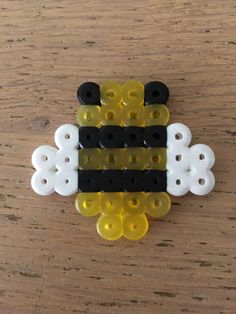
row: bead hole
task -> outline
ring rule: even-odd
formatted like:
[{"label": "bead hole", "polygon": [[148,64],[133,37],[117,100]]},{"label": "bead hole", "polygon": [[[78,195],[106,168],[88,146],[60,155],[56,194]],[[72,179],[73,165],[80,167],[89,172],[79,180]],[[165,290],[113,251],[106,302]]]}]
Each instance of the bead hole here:
[{"label": "bead hole", "polygon": [[152,155],[152,162],[157,164],[160,163],[161,159],[162,158],[158,155],[154,155],[153,157]]},{"label": "bead hole", "polygon": [[176,155],[175,157],[176,161],[181,161],[182,159],[182,155]]},{"label": "bead hole", "polygon": [[181,185],[181,183],[182,183],[180,179],[177,179],[176,181],[176,185]]},{"label": "bead hole", "polygon": [[179,140],[183,138],[183,135],[180,133],[176,133],[175,135],[175,139]]},{"label": "bead hole", "polygon": [[160,138],[160,134],[158,133],[154,133],[153,136],[154,141],[155,140],[159,140]]},{"label": "bead hole", "polygon": [[157,111],[153,111],[152,114],[152,118],[154,119],[158,119],[160,116],[160,112],[156,110]]},{"label": "bead hole", "polygon": [[70,158],[68,157],[66,157],[65,160],[66,163],[70,162]]},{"label": "bead hole", "polygon": [[69,183],[69,179],[66,179],[65,182],[65,184],[68,184]]},{"label": "bead hole", "polygon": [[107,137],[109,140],[113,140],[114,138],[114,134],[110,133],[109,133]]},{"label": "bead hole", "polygon": [[43,155],[42,157],[42,161],[47,161],[48,160],[48,156],[47,155]]},{"label": "bead hole", "polygon": [[89,91],[87,91],[86,95],[89,99],[90,98],[92,97],[92,93]]},{"label": "bead hole", "polygon": [[206,183],[204,178],[199,178],[198,183],[201,185],[205,185],[205,183]]},{"label": "bead hole", "polygon": [[47,179],[43,179],[41,180],[42,184],[45,184],[43,185],[47,184]]},{"label": "bead hole", "polygon": [[160,94],[158,90],[154,90],[153,92],[152,90],[152,96],[154,97],[158,97]]},{"label": "bead hole", "polygon": [[64,137],[66,139],[70,139],[70,134],[66,133]]},{"label": "bead hole", "polygon": [[132,120],[136,120],[138,115],[136,111],[132,111],[130,112],[129,113],[129,118]]},{"label": "bead hole", "polygon": [[132,141],[136,141],[137,137],[136,134],[130,134],[130,140]]},{"label": "bead hole", "polygon": [[106,114],[106,118],[108,121],[112,121],[110,120],[114,119],[114,113],[112,111],[108,111]]},{"label": "bead hole", "polygon": [[204,160],[205,159],[205,155],[204,154],[200,154],[199,157],[200,160]]}]

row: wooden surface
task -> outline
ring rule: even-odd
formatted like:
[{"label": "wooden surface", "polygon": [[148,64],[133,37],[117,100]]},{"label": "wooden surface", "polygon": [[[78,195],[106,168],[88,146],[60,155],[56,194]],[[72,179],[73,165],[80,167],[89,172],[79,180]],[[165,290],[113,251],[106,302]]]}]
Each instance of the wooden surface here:
[{"label": "wooden surface", "polygon": [[[79,313],[171,314],[176,313],[227,314],[236,312],[236,235],[235,231],[236,177],[236,59],[236,2],[232,0],[182,0],[93,0],[21,0],[0,0],[0,206],[0,314]],[[151,220],[149,233],[142,241],[132,242],[123,239],[115,242],[106,242],[97,235],[95,228],[96,218],[87,219],[80,216],[74,208],[74,196],[65,198],[57,195],[41,198],[31,190],[30,179],[33,172],[31,165],[31,155],[34,148],[45,143],[53,145],[53,135],[56,128],[63,123],[75,123],[75,112],[78,105],[75,96],[77,87],[82,81],[91,80],[99,82],[109,79],[124,81],[130,78],[135,78],[144,82],[154,79],[164,80],[170,88],[171,96],[169,103],[171,122],[182,122],[189,126],[193,134],[193,143],[206,143],[215,150],[217,160],[214,169],[216,177],[216,187],[210,195],[203,197],[189,195],[173,199],[173,210],[163,221]]]}]

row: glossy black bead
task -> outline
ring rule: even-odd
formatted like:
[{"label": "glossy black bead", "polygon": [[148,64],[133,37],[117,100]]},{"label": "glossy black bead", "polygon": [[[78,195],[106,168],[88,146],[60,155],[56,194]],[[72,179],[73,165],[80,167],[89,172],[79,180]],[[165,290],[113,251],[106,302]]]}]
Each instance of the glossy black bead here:
[{"label": "glossy black bead", "polygon": [[104,192],[118,192],[122,191],[123,186],[122,177],[122,171],[120,170],[105,170],[101,172],[101,190]]},{"label": "glossy black bead", "polygon": [[146,127],[144,131],[144,143],[149,147],[166,147],[167,138],[167,134],[166,127],[164,126],[148,126],[150,127]]},{"label": "glossy black bead", "polygon": [[142,127],[133,126],[129,126],[124,128],[124,143],[125,147],[143,147],[144,145],[143,137],[144,133],[144,128]]},{"label": "glossy black bead", "polygon": [[79,101],[82,105],[100,105],[100,89],[99,85],[93,82],[86,82],[82,84],[81,84],[78,89],[77,92],[77,97]]},{"label": "glossy black bead", "polygon": [[124,128],[123,128],[119,126],[104,126],[100,128],[100,146],[104,148],[120,148],[124,147]]},{"label": "glossy black bead", "polygon": [[79,170],[78,173],[78,190],[81,192],[97,192],[101,190],[101,171],[95,170]]},{"label": "glossy black bead", "polygon": [[166,104],[168,100],[169,96],[169,90],[167,86],[163,83],[158,81],[151,81],[145,85],[144,97],[145,99],[145,105],[156,104]]},{"label": "glossy black bead", "polygon": [[99,148],[100,146],[99,141],[99,137],[100,133],[98,128],[94,127],[80,127],[79,130],[79,144],[81,148]]},{"label": "glossy black bead", "polygon": [[145,191],[148,192],[162,192],[166,191],[167,183],[167,178],[166,171],[156,170],[150,170],[145,172]]},{"label": "glossy black bead", "polygon": [[123,191],[130,192],[137,192],[142,191],[144,190],[145,182],[145,172],[140,170],[125,170],[127,171],[123,171]]}]

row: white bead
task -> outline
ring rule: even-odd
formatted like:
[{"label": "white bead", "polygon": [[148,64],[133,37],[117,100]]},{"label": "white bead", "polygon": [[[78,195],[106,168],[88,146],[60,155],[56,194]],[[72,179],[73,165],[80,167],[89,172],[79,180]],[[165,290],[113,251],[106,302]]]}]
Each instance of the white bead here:
[{"label": "white bead", "polygon": [[190,172],[189,179],[190,190],[193,194],[200,195],[205,195],[209,193],[214,187],[215,183],[215,179],[213,174],[210,170],[202,171],[204,170],[198,171],[195,170]]},{"label": "white bead", "polygon": [[78,167],[78,150],[74,148],[75,149],[60,149],[57,151],[56,158],[56,165],[58,169],[72,169],[70,170],[77,169]]},{"label": "white bead", "polygon": [[192,136],[191,137],[191,132],[188,127],[183,124],[179,123],[173,123],[175,124],[170,124],[167,128],[167,147],[174,146],[178,145],[187,146],[190,144]]},{"label": "white bead", "polygon": [[167,174],[167,192],[168,192],[172,195],[177,196],[181,196],[185,194],[189,191],[189,187],[188,176],[186,172],[168,171]]},{"label": "white bead", "polygon": [[45,171],[36,171],[33,175],[31,179],[31,185],[33,190],[38,194],[43,196],[52,194],[55,190],[55,172],[51,171],[43,170]]},{"label": "white bead", "polygon": [[190,164],[190,154],[189,149],[187,146],[183,146],[179,145],[177,146],[172,146],[169,148],[167,148],[167,168],[168,170],[179,171],[189,170]]},{"label": "white bead", "polygon": [[59,149],[60,148],[75,148],[78,146],[79,138],[79,134],[78,129],[76,126],[69,124],[65,124],[61,126],[56,130],[54,138],[55,142]]},{"label": "white bead", "polygon": [[32,155],[32,163],[35,169],[40,170],[46,170],[55,169],[56,157],[56,155],[57,149],[51,146],[45,145],[43,145],[34,150],[34,151]]},{"label": "white bead", "polygon": [[209,146],[202,144],[196,144],[190,148],[191,168],[193,168],[197,170],[201,170],[210,169],[214,164],[215,160],[215,156],[213,151]]},{"label": "white bead", "polygon": [[56,174],[56,184],[55,191],[59,194],[63,196],[68,196],[73,194],[77,192],[78,188],[78,171],[76,170],[59,170]]}]

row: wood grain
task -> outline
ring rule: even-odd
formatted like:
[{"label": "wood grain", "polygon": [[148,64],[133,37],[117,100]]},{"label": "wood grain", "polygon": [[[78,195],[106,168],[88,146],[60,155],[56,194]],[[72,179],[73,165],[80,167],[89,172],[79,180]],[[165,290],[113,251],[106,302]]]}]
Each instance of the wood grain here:
[{"label": "wood grain", "polygon": [[[236,246],[235,242],[236,198],[236,6],[235,0],[157,0],[90,0],[1,0],[0,9],[0,206],[0,314],[79,313],[136,313],[141,314],[172,313],[231,314],[236,313]],[[30,179],[33,172],[30,160],[34,148],[45,143],[53,144],[53,135],[56,128],[63,123],[75,123],[75,112],[78,105],[75,96],[77,85],[86,80],[101,82],[107,79],[124,81],[130,78],[135,78],[144,82],[159,78],[168,84],[171,94],[169,105],[172,121],[186,123],[193,132],[193,143],[208,143],[215,151],[217,160],[214,169],[216,180],[215,190],[206,197],[187,196],[173,199],[173,207],[171,212],[163,221],[151,220],[149,233],[142,241],[132,242],[125,240],[106,242],[96,234],[94,218],[87,219],[78,215],[74,207],[74,196],[65,198],[55,195],[48,197],[39,197],[30,189]]]}]

